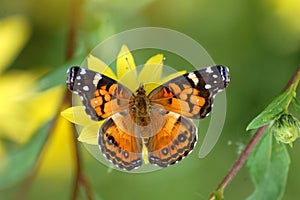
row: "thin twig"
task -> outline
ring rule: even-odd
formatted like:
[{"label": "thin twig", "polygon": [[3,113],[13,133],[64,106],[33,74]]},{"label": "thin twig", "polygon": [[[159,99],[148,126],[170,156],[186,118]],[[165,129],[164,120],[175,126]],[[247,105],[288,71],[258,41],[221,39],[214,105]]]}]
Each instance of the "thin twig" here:
[{"label": "thin twig", "polygon": [[295,73],[286,86],[283,91],[285,91],[289,89],[290,87],[296,80],[299,75],[300,71],[300,67],[299,66]]},{"label": "thin twig", "polygon": [[[268,126],[268,124],[261,127],[259,128],[250,141],[247,146],[244,150],[241,155],[235,163],[229,172],[218,186],[216,190],[214,191],[220,191],[223,195],[223,192],[226,187],[237,173],[243,165],[246,160],[248,156],[259,140]],[[214,193],[210,195],[209,200],[213,200],[215,199],[215,195]]]},{"label": "thin twig", "polygon": [[[220,192],[222,195],[224,190],[231,181],[235,176],[240,169],[244,164],[249,155],[258,142],[261,137],[266,129],[269,125],[270,124],[266,124],[258,129],[246,147],[229,172],[224,178],[218,186],[216,190],[209,196],[209,200],[215,200],[216,198],[216,193]],[[291,87],[291,86],[295,81],[298,77],[300,72],[300,67],[299,67],[284,89],[283,91],[285,91]]]},{"label": "thin twig", "polygon": [[[82,186],[85,192],[86,198],[89,200],[93,200],[91,190],[87,181],[83,173],[82,167],[81,158],[78,141],[76,135],[76,130],[74,125],[73,130],[73,136],[74,152],[75,156],[74,161],[75,159],[75,176],[72,194],[70,199],[72,200],[76,200],[78,196],[80,186]],[[71,101],[71,95],[67,95],[69,96],[68,102],[70,103]]]},{"label": "thin twig", "polygon": [[[59,107],[51,123],[50,128],[46,135],[46,137],[43,142],[43,143],[40,148],[33,166],[28,174],[23,181],[21,185],[22,185],[20,192],[18,194],[16,199],[21,200],[26,199],[27,193],[28,192],[32,182],[34,178],[37,173],[43,159],[43,153],[46,145],[56,126],[60,115],[61,110]],[[58,105],[63,105],[67,98],[67,93],[64,94],[66,94],[62,99],[60,104]]]},{"label": "thin twig", "polygon": [[72,0],[70,4],[70,18],[68,31],[67,35],[65,60],[67,61],[71,60],[74,56],[76,44],[76,34],[80,17],[80,0]]},{"label": "thin twig", "polygon": [[71,196],[71,200],[76,200],[79,192],[79,186],[82,185],[84,190],[85,190],[85,193],[88,200],[92,200],[92,194],[89,186],[87,181],[86,181],[85,177],[82,172],[81,158],[80,155],[79,147],[76,135],[75,136],[75,131],[74,129],[73,140],[75,156],[75,160],[76,172],[74,184],[73,191]]},{"label": "thin twig", "polygon": [[[76,200],[78,196],[79,192],[79,187],[82,186],[85,192],[87,199],[92,200],[92,196],[90,188],[82,171],[81,159],[78,142],[77,143],[77,138],[75,134],[75,127],[73,133],[73,139],[75,158],[75,167],[76,167],[74,184],[73,186],[73,190],[70,199],[72,200]],[[71,2],[70,24],[68,32],[66,48],[66,61],[71,60],[74,56],[76,44],[76,34],[78,26],[80,19],[80,0],[73,0],[72,4]],[[70,103],[71,101],[70,94],[68,102]]]}]

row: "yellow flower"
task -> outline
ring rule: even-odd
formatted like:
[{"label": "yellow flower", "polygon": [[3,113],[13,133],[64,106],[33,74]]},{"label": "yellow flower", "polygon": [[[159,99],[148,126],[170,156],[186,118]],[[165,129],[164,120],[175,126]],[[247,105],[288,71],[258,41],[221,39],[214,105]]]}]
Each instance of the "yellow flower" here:
[{"label": "yellow flower", "polygon": [[298,0],[277,0],[273,2],[276,13],[281,17],[282,17],[284,22],[294,30],[298,33],[299,33],[300,29],[299,19],[300,17],[300,1]]},{"label": "yellow flower", "polygon": [[[300,0],[267,0],[265,1],[259,1],[263,4],[267,11],[260,23],[261,23],[262,36],[264,36],[267,43],[274,51],[278,51],[278,53],[282,53],[289,54],[297,52],[299,48],[300,34],[300,24],[298,19],[300,18]],[[276,34],[273,33],[276,32]]]},{"label": "yellow flower", "polygon": [[59,102],[59,98],[54,98],[52,97],[62,96],[63,88],[62,86],[52,88],[44,92],[38,93],[36,92],[34,82],[36,81],[37,77],[36,73],[25,71],[15,70],[5,71],[18,55],[28,39],[30,34],[30,27],[28,21],[22,16],[13,16],[0,21],[0,76],[0,88],[1,94],[0,103],[1,107],[0,112],[0,159],[5,155],[2,139],[10,140],[15,143],[22,144],[26,143],[40,126],[53,117],[57,110],[53,109],[58,107]]},{"label": "yellow flower", "polygon": [[[148,93],[160,84],[165,82],[175,77],[185,73],[185,71],[181,71],[170,75],[162,79],[161,78],[163,70],[163,61],[164,57],[163,54],[158,54],[150,58],[145,64],[141,70],[138,76],[134,59],[127,46],[123,45],[117,57],[116,63],[116,67],[117,75],[103,62],[92,55],[89,55],[87,61],[87,65],[89,69],[99,72],[116,80],[127,87],[132,91],[134,91],[139,87],[139,83],[144,83],[146,92]],[[96,122],[90,119],[86,114],[84,110],[83,106],[75,106],[64,110],[61,114],[65,118],[73,123],[83,126],[80,131],[78,139],[79,141],[84,142],[88,144],[97,145],[97,134],[99,129],[103,122],[103,121]]]},{"label": "yellow flower", "polygon": [[[13,61],[25,44],[28,39],[30,33],[30,29],[27,21],[24,17],[20,16],[14,16],[0,20],[0,74],[1,75],[0,82],[0,88],[1,94],[0,103],[1,107],[0,112],[0,158],[4,156],[4,149],[1,140],[1,138],[5,137],[19,140],[15,137],[15,133],[11,134],[11,129],[15,126],[10,126],[10,123],[13,123],[17,116],[12,117],[12,115],[16,115],[17,110],[15,109],[18,105],[13,106],[13,101],[17,95],[21,88],[27,88],[29,82],[31,82],[32,77],[28,74],[17,75],[13,73],[7,74],[3,74],[3,72]],[[22,112],[20,110],[20,115]]]},{"label": "yellow flower", "polygon": [[29,37],[30,33],[30,27],[25,17],[21,16],[11,16],[0,21],[0,53],[1,51],[0,58],[0,73],[4,71],[14,60],[22,49]]}]

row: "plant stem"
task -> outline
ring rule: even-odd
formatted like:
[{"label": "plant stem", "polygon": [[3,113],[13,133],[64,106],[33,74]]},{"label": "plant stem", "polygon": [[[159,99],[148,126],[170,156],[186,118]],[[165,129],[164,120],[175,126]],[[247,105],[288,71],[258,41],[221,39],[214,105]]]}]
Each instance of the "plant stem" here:
[{"label": "plant stem", "polygon": [[[244,150],[241,155],[235,163],[229,172],[221,182],[216,190],[217,191],[221,192],[222,195],[223,193],[223,192],[226,187],[237,173],[243,165],[247,158],[250,153],[261,137],[268,126],[268,124],[261,127],[259,128],[254,135],[250,141],[247,146]],[[215,199],[215,196],[213,192],[209,198],[209,200],[211,200]]]},{"label": "plant stem", "polygon": [[[223,194],[225,189],[230,182],[235,176],[240,169],[244,164],[249,155],[258,142],[261,137],[265,131],[269,124],[266,124],[258,129],[240,156],[234,164],[229,172],[224,178],[218,186],[216,190],[209,196],[209,200],[214,200],[219,199],[216,197],[223,197]],[[287,90],[291,87],[297,87],[298,84],[300,79],[300,67],[299,67],[294,74],[286,86],[283,91]]]},{"label": "plant stem", "polygon": [[[60,108],[58,108],[56,113],[51,123],[49,131],[47,133],[46,137],[43,142],[43,143],[40,148],[36,158],[34,166],[31,169],[28,174],[23,181],[21,189],[16,198],[17,199],[19,200],[26,199],[27,192],[28,192],[32,182],[36,174],[37,173],[43,159],[44,148],[49,140],[50,137],[56,127],[60,114]],[[67,98],[67,93],[62,99],[60,104],[58,105],[63,105]]]},{"label": "plant stem", "polygon": [[74,145],[75,157],[76,175],[74,183],[73,191],[71,196],[71,200],[76,200],[78,195],[79,190],[79,186],[82,185],[84,189],[86,196],[86,198],[89,200],[93,200],[90,188],[87,182],[83,173],[82,172],[81,158],[80,155],[79,147],[76,135],[75,134],[75,127],[74,129],[73,139]]},{"label": "plant stem", "polygon": [[68,31],[66,48],[65,61],[67,61],[71,60],[74,56],[76,44],[76,34],[79,22],[80,16],[80,0],[72,0],[70,4],[70,16],[69,27]]},{"label": "plant stem", "polygon": [[290,87],[294,87],[294,91],[296,90],[296,86],[297,87],[300,80],[300,66],[296,71],[295,73],[289,82],[284,89],[284,91],[288,90]]},{"label": "plant stem", "polygon": [[[66,51],[66,55],[65,60],[67,61],[71,60],[74,56],[76,44],[76,34],[78,26],[80,20],[81,6],[81,1],[79,0],[73,0],[70,5],[71,9],[70,18],[70,23],[67,38]],[[76,200],[78,196],[79,192],[79,187],[82,186],[85,192],[87,200],[93,200],[90,188],[82,171],[81,159],[78,142],[77,143],[77,138],[75,134],[75,127],[73,133],[73,139],[75,158],[75,167],[76,167],[74,184],[73,187],[73,191],[71,195],[71,200]],[[71,96],[69,92],[68,95],[69,98],[67,102],[70,103],[71,101]]]}]

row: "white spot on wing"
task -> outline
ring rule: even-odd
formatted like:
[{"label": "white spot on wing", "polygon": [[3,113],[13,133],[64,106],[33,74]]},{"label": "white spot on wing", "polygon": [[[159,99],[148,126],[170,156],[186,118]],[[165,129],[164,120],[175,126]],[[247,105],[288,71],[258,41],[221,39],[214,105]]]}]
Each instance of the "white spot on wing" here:
[{"label": "white spot on wing", "polygon": [[199,81],[195,74],[196,73],[191,72],[188,74],[188,78],[189,78],[193,81],[195,85],[197,85]]},{"label": "white spot on wing", "polygon": [[81,76],[77,76],[76,78],[77,80],[81,80]]},{"label": "white spot on wing", "polygon": [[213,78],[217,78],[219,77],[215,74],[213,74]]},{"label": "white spot on wing", "polygon": [[89,91],[89,87],[88,86],[84,86],[83,89],[85,91]]},{"label": "white spot on wing", "polygon": [[82,68],[81,69],[80,74],[82,75],[86,74],[86,69]]},{"label": "white spot on wing", "polygon": [[95,86],[96,88],[97,86],[97,85],[100,79],[102,78],[100,74],[97,73],[94,78],[93,83]]},{"label": "white spot on wing", "polygon": [[205,87],[205,89],[210,89],[211,87],[211,85],[210,84],[206,84]]},{"label": "white spot on wing", "polygon": [[213,73],[213,72],[211,68],[212,67],[207,67],[206,70],[207,73]]}]

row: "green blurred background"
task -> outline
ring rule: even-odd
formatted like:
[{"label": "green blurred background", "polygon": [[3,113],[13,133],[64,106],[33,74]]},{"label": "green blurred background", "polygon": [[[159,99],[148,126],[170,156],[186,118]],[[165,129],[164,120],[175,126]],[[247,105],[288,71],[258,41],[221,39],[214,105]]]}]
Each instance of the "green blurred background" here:
[{"label": "green blurred background", "polygon": [[[170,0],[134,0],[130,1],[112,0],[88,0],[84,1],[60,0],[1,0],[0,5],[0,18],[17,14],[21,14],[27,18],[31,28],[31,34],[28,42],[6,71],[30,72],[33,76],[37,76],[46,71],[52,71],[65,64],[66,43],[72,5],[76,2],[81,5],[78,14],[80,18],[77,36],[77,45],[76,54],[86,54],[97,44],[113,34],[136,27],[151,26],[165,27],[179,31],[193,38],[203,46],[217,63],[230,66],[231,82],[226,91],[228,108],[225,126],[219,141],[211,153],[203,159],[198,159],[199,144],[189,157],[179,164],[162,170],[144,174],[130,174],[117,171],[107,172],[107,168],[91,156],[81,144],[79,153],[83,158],[82,165],[83,171],[87,178],[93,194],[96,198],[105,200],[120,199],[206,199],[228,171],[238,156],[239,149],[249,141],[250,135],[245,129],[247,125],[284,87],[300,64],[300,0],[229,0],[225,1],[217,0],[192,0],[188,1]],[[26,190],[26,199],[70,199],[73,185],[75,170],[72,151],[68,149],[71,137],[64,137],[55,143],[57,149],[47,156],[47,149],[43,152],[47,161],[39,170]],[[292,160],[284,199],[296,199],[299,195],[300,176],[299,169],[300,165],[299,156],[300,149],[299,142],[295,142],[293,149],[288,147]],[[242,199],[251,194],[254,188],[245,166],[234,179],[225,192],[226,199]],[[15,199],[25,185],[19,183],[0,190],[0,199]],[[48,142],[46,147],[50,149],[54,142]],[[79,199],[85,199],[83,188]],[[1,156],[6,156],[11,154],[7,152]],[[42,108],[48,105],[36,105]],[[1,105],[1,110],[8,109]],[[7,98],[1,94],[1,98]],[[61,135],[66,134],[62,130]],[[12,166],[16,168],[21,166]]]}]

